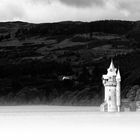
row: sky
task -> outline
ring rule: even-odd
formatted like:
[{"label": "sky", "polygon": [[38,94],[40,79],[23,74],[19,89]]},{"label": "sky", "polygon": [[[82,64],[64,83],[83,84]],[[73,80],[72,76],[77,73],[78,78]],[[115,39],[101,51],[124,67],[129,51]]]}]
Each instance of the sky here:
[{"label": "sky", "polygon": [[119,20],[117,19],[124,20],[139,20],[140,18],[140,0],[0,0],[0,21],[21,21],[37,23],[51,22],[68,21],[72,20],[73,21],[92,21],[99,20],[109,19]]}]

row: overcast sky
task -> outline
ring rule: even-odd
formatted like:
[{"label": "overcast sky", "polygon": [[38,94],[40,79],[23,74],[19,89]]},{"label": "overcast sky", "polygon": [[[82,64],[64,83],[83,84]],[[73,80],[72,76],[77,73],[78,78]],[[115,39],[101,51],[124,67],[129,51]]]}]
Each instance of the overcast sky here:
[{"label": "overcast sky", "polygon": [[22,21],[39,23],[44,22],[53,22],[70,20],[91,21],[105,19],[111,19],[132,20],[139,20],[140,18],[140,0],[0,0],[0,21],[22,20]]}]

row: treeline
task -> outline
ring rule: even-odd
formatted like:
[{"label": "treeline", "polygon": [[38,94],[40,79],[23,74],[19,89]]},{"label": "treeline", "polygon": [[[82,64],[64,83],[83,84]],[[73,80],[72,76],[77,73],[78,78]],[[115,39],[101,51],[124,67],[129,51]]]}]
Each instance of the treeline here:
[{"label": "treeline", "polygon": [[99,95],[99,90],[96,89],[91,87],[87,87],[87,88],[74,91],[62,91],[60,92],[56,89],[52,89],[52,91],[42,90],[38,89],[34,87],[26,87],[15,93],[11,92],[6,95],[2,96],[0,96],[0,105],[21,105],[26,104],[24,105],[33,104],[40,105],[38,104],[56,105],[82,105],[86,106],[93,105],[91,106],[99,105],[101,104],[103,97],[101,96],[101,92]]},{"label": "treeline", "polygon": [[28,27],[19,28],[16,33],[15,36],[18,38],[22,38],[39,35],[39,36],[48,35],[52,36],[61,35],[66,35],[66,36],[83,33],[88,33],[92,35],[93,32],[99,32],[115,34],[120,34],[120,35],[124,34],[133,29],[135,22],[125,21],[121,21],[107,20],[103,20],[105,21],[87,22],[67,22],[53,23],[49,23],[37,24],[31,25],[27,28]]}]

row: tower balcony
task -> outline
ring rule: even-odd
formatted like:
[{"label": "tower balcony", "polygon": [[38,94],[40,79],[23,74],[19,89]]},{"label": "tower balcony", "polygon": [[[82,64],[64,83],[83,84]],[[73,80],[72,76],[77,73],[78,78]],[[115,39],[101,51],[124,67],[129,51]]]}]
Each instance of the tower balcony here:
[{"label": "tower balcony", "polygon": [[115,81],[104,81],[103,85],[104,83],[104,86],[116,86],[117,84],[117,82]]}]

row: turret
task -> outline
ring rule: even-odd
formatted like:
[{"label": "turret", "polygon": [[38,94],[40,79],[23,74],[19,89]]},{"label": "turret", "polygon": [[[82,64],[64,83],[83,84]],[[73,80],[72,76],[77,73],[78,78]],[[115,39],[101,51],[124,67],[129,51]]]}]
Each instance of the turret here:
[{"label": "turret", "polygon": [[116,68],[114,67],[113,60],[111,60],[111,63],[108,69],[107,70],[107,74],[105,75],[103,75],[103,82],[105,89],[105,98],[104,100],[107,104],[108,112],[113,112],[117,111],[116,100],[116,83],[117,85],[116,80]]},{"label": "turret", "polygon": [[120,112],[121,98],[121,94],[120,96],[121,92],[121,86],[120,81],[121,83],[121,77],[119,69],[118,69],[116,77],[117,86],[116,87],[116,103],[118,111],[119,112]]},{"label": "turret", "polygon": [[116,77],[116,81],[121,81],[121,79],[120,70],[118,69]]},{"label": "turret", "polygon": [[116,68],[114,67],[113,60],[111,60],[111,63],[108,69],[107,70],[107,74],[102,77],[104,88],[105,95],[104,102],[105,103],[101,104],[101,109],[102,111],[113,112],[120,112],[120,107],[121,103],[120,99],[121,91],[121,84],[120,86],[121,78],[120,71],[118,70],[116,74]]}]

